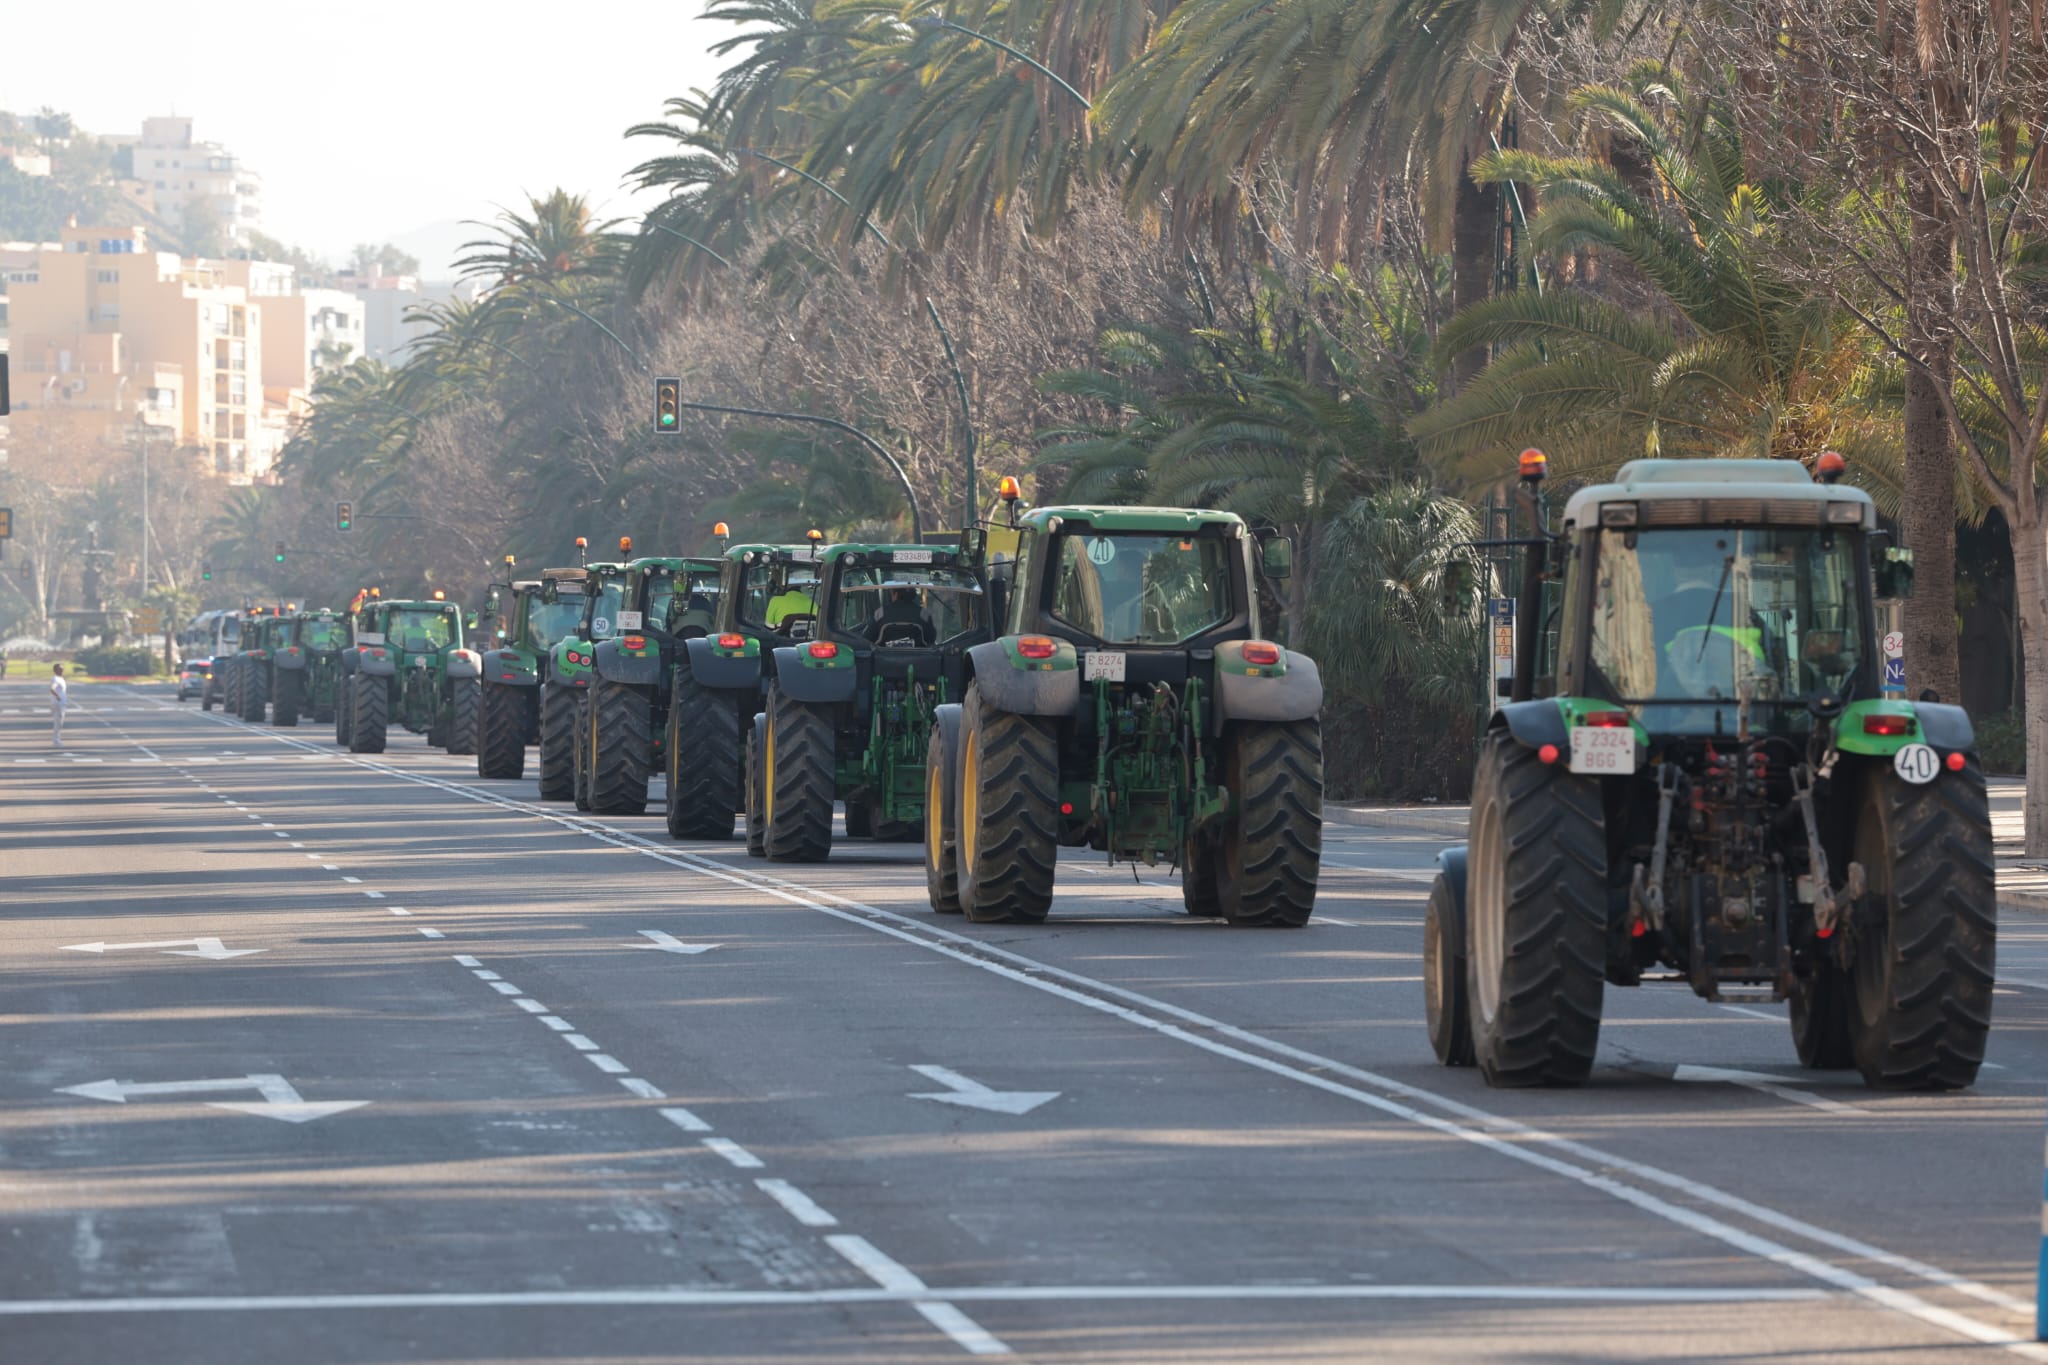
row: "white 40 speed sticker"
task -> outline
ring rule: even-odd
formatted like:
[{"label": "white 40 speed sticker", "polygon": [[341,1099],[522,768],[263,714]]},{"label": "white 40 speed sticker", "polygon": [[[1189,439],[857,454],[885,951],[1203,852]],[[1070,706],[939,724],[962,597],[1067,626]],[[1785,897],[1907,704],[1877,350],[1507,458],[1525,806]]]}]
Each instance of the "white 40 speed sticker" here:
[{"label": "white 40 speed sticker", "polygon": [[1940,772],[1941,762],[1933,748],[1925,744],[1914,743],[1903,746],[1895,753],[1893,761],[1894,770],[1902,780],[1915,785],[1923,785],[1932,781]]}]

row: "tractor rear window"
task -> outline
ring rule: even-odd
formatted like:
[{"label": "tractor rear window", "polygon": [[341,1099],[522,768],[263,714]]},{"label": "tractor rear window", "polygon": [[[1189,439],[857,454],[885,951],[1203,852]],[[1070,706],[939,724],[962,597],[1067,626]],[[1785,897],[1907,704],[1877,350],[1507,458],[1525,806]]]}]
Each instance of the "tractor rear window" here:
[{"label": "tractor rear window", "polygon": [[935,645],[982,626],[987,620],[986,598],[972,574],[945,566],[891,566],[849,567],[841,577],[834,627],[843,635],[859,635],[882,646],[911,647]]},{"label": "tractor rear window", "polygon": [[816,619],[817,572],[813,564],[770,561],[749,566],[743,579],[739,616],[747,624],[801,637],[810,635]]},{"label": "tractor rear window", "polygon": [[615,578],[606,582],[599,588],[591,622],[591,637],[595,640],[610,639],[616,631],[617,614],[623,602],[624,585],[622,581]]},{"label": "tractor rear window", "polygon": [[317,620],[303,623],[303,643],[309,649],[319,651],[329,651],[341,649],[346,643],[346,633],[340,622]]},{"label": "tractor rear window", "polygon": [[[1753,704],[1801,703],[1813,693],[1843,691],[1869,648],[1861,633],[1854,537],[1824,531],[1706,528],[1601,533],[1592,618],[1591,660],[1622,701],[1645,705],[1644,723],[1654,730],[1712,725],[1701,709],[1747,697]],[[1732,732],[1733,714],[1721,722]]]},{"label": "tractor rear window", "polygon": [[1231,618],[1230,546],[1217,537],[1121,533],[1061,535],[1055,538],[1051,611],[1059,620],[1096,639],[1111,644],[1177,644]]},{"label": "tractor rear window", "polygon": [[527,645],[545,651],[573,632],[581,620],[583,599],[580,593],[552,603],[537,600],[530,608],[527,626]]},{"label": "tractor rear window", "polygon": [[717,573],[700,571],[686,575],[686,585],[681,592],[671,593],[666,627],[673,633],[682,636],[708,634],[713,627],[720,588]]},{"label": "tractor rear window", "polygon": [[452,614],[440,611],[401,610],[392,614],[386,629],[387,639],[400,650],[410,653],[436,652],[455,642],[455,622]]}]

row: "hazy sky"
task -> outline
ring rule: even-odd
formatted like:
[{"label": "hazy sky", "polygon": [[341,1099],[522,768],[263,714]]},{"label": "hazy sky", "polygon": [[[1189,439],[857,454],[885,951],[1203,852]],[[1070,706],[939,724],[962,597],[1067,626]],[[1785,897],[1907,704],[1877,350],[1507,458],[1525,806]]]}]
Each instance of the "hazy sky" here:
[{"label": "hazy sky", "polygon": [[135,132],[146,115],[175,113],[195,118],[194,138],[222,142],[264,177],[264,231],[336,259],[357,242],[390,239],[442,220],[480,218],[557,185],[589,193],[620,216],[633,210],[623,175],[657,144],[621,137],[627,125],[659,118],[664,99],[709,85],[719,69],[705,49],[734,30],[699,18],[704,0],[599,0],[546,6],[378,0],[315,6],[292,0],[203,0],[181,5],[99,0],[68,16],[27,24],[24,11],[0,23],[0,108],[31,112],[45,105],[70,112],[81,127],[96,133]]}]

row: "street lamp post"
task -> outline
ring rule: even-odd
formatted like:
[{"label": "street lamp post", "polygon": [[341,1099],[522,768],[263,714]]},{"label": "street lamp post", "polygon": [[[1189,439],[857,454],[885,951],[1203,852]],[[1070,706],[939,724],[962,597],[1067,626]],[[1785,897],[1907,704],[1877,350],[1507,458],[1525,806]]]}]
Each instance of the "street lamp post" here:
[{"label": "street lamp post", "polygon": [[1073,86],[1045,65],[1021,50],[991,35],[969,28],[941,15],[927,13],[911,17],[908,21],[912,26],[945,30],[956,32],[1000,49],[1045,76],[1081,105],[1083,109],[1092,112],[1092,103]]},{"label": "street lamp post", "polygon": [[806,414],[685,401],[680,402],[681,407],[700,411],[786,421],[822,426],[841,431],[856,438],[891,468],[899,482],[905,495],[913,527],[913,541],[922,542],[921,520],[915,494],[904,468],[886,448],[858,428],[837,419]]}]

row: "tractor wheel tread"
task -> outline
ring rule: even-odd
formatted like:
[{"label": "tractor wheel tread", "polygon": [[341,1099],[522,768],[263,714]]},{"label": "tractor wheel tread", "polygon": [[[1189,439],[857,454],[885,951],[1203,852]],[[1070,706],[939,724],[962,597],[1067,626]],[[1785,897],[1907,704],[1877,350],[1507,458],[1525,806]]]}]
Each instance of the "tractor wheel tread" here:
[{"label": "tractor wheel tread", "polygon": [[675,669],[666,732],[667,797],[665,818],[669,835],[675,839],[731,839],[735,814],[743,809],[743,735],[739,706],[730,694],[701,687],[686,664]]},{"label": "tractor wheel tread", "polygon": [[571,800],[574,796],[574,755],[577,693],[572,688],[548,685],[543,687],[541,706],[538,775],[539,799],[551,801]]},{"label": "tractor wheel tread", "polygon": [[763,774],[773,785],[767,800],[768,813],[763,846],[767,859],[779,862],[820,862],[830,855],[835,788],[835,733],[829,714],[790,697],[777,686],[770,685],[766,705],[774,767],[773,774]]},{"label": "tractor wheel tread", "polygon": [[354,705],[350,728],[350,753],[383,753],[386,747],[389,715],[389,689],[382,679],[362,678],[354,689]]},{"label": "tractor wheel tread", "polygon": [[999,711],[987,705],[976,685],[970,685],[965,700],[961,729],[961,746],[978,746],[976,808],[975,859],[959,859],[961,905],[967,917],[977,923],[1042,922],[1050,911],[1056,874],[1058,765],[1056,738],[1047,720]]},{"label": "tractor wheel tread", "polygon": [[481,695],[481,683],[474,679],[453,679],[449,684],[451,691],[451,717],[444,733],[446,751],[452,756],[467,756],[477,753]]},{"label": "tractor wheel tread", "polygon": [[1312,719],[1281,723],[1234,722],[1224,737],[1226,781],[1235,805],[1221,836],[1218,905],[1224,920],[1237,927],[1304,927],[1312,913],[1319,879],[1324,785],[1320,723]]},{"label": "tractor wheel tread", "polygon": [[483,682],[478,698],[476,758],[479,778],[518,779],[523,777],[526,756],[525,725],[526,689]]},{"label": "tractor wheel tread", "polygon": [[644,813],[654,748],[651,698],[643,688],[594,677],[587,701],[589,724],[583,746],[586,795],[591,812],[609,815],[638,815]]}]

